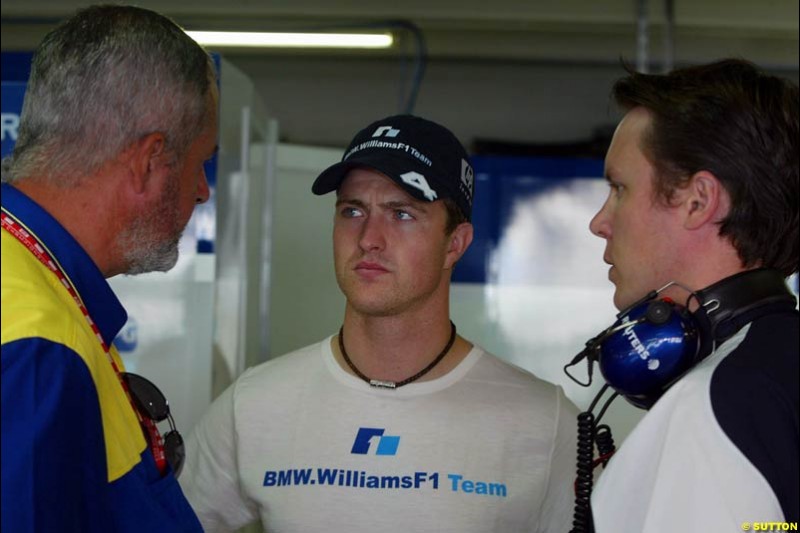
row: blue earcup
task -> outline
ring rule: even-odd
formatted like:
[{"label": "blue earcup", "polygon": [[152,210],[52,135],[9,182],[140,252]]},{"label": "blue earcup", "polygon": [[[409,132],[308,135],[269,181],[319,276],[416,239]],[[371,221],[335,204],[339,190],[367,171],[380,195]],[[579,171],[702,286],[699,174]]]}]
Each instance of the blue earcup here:
[{"label": "blue earcup", "polygon": [[670,301],[661,299],[646,301],[634,306],[620,317],[610,330],[614,331],[601,341],[598,361],[602,374],[611,387],[638,407],[649,408],[671,384],[695,363],[699,348],[697,323],[691,314],[684,308]]}]

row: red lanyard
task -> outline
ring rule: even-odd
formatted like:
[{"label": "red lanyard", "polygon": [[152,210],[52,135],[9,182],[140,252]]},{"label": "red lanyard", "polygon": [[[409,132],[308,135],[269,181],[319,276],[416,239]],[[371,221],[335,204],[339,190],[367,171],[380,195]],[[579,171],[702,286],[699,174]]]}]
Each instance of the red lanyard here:
[{"label": "red lanyard", "polygon": [[93,320],[74,286],[58,263],[38,238],[10,214],[3,210],[0,214],[0,220],[4,229],[24,245],[43,264],[55,275],[73,299],[90,326],[114,370],[127,397],[140,422],[148,433],[151,449],[157,466],[162,475],[166,472],[167,463],[165,455],[163,440],[154,421],[149,418],[144,417],[139,413],[131,399],[130,393],[117,365],[97,326]]}]

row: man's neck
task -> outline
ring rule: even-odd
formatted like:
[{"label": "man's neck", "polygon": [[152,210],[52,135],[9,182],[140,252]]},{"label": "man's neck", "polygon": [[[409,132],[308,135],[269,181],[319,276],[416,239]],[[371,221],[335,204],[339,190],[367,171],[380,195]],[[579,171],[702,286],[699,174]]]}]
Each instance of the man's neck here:
[{"label": "man's neck", "polygon": [[[348,357],[361,373],[372,379],[399,382],[412,376],[430,364],[445,348],[451,335],[451,325],[447,308],[438,311],[435,316],[426,316],[421,313],[409,313],[387,317],[364,316],[347,306],[343,328],[344,342]],[[441,377],[454,368],[468,354],[472,347],[468,341],[458,336],[442,360],[418,381],[424,381]],[[334,338],[331,346],[338,362],[347,371],[352,373],[340,353],[338,339]]]},{"label": "man's neck", "polygon": [[11,184],[34,201],[60,223],[81,246],[94,262],[106,278],[116,274],[113,259],[116,251],[115,228],[120,224],[119,220],[110,219],[109,199],[101,186],[91,188],[85,185],[79,185],[72,187],[56,187],[46,183],[39,179],[28,178]]}]

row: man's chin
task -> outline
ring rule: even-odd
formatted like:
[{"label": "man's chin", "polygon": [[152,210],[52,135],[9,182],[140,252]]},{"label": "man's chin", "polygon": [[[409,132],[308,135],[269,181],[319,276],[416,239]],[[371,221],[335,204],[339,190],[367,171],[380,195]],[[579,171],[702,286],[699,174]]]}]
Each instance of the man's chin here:
[{"label": "man's chin", "polygon": [[177,263],[179,256],[179,251],[178,240],[174,240],[165,245],[158,247],[141,248],[129,256],[129,266],[126,272],[127,275],[133,275],[142,274],[150,272],[166,272],[172,269]]},{"label": "man's chin", "polygon": [[636,301],[631,299],[629,295],[622,294],[618,286],[617,288],[616,286],[615,291],[613,298],[613,303],[616,309],[619,311],[626,309]]},{"label": "man's chin", "polygon": [[370,298],[351,293],[344,293],[349,306],[361,315],[373,317],[387,317],[396,315],[403,307],[397,303],[389,299],[378,298],[374,296]]}]

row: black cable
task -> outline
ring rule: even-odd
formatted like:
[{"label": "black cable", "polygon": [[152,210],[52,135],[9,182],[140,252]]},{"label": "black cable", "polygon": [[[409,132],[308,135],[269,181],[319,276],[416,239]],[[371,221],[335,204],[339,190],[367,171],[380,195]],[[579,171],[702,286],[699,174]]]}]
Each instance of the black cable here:
[{"label": "black cable", "polygon": [[407,99],[401,106],[400,112],[404,114],[413,114],[421,84],[425,73],[427,62],[427,48],[426,41],[422,32],[414,23],[406,20],[384,22],[375,25],[381,25],[391,28],[399,28],[407,31],[412,37],[415,45],[414,66],[414,72],[412,76],[410,88]]},{"label": "black cable", "polygon": [[[414,65],[414,70],[411,80],[411,85],[406,101],[401,103],[399,113],[404,114],[413,114],[421,84],[425,73],[428,55],[426,41],[424,35],[417,25],[408,20],[379,20],[374,22],[362,23],[343,23],[331,25],[316,25],[316,31],[328,31],[336,29],[351,29],[356,28],[367,29],[399,29],[407,31],[412,37],[415,45],[415,52],[413,57]],[[405,83],[401,82],[401,88],[404,88]]]},{"label": "black cable", "polygon": [[[616,398],[620,394],[616,391],[605,403],[603,407],[597,417],[595,423],[598,424],[611,404]],[[593,409],[593,405],[591,409]]]},{"label": "black cable", "polygon": [[594,415],[589,411],[578,414],[577,472],[575,484],[575,501],[572,533],[594,533],[590,501],[593,482],[594,429]]},{"label": "black cable", "polygon": [[[577,418],[578,422],[577,456],[575,490],[575,502],[573,518],[573,527],[569,533],[594,533],[594,527],[591,506],[591,494],[593,487],[593,471],[596,466],[601,463],[605,466],[616,449],[609,425],[597,425],[614,399],[618,396],[616,392],[609,397],[604,404],[597,418],[593,414],[594,409],[610,386],[606,383],[597,394],[586,411],[579,414]],[[599,455],[597,465],[594,459],[594,448],[596,442]]]},{"label": "black cable", "polygon": [[614,440],[609,426],[605,424],[596,426],[595,433],[595,440],[597,447],[599,456],[599,460],[603,467],[607,466],[608,461],[615,452],[616,448]]},{"label": "black cable", "polygon": [[577,418],[578,429],[577,444],[577,455],[575,489],[575,501],[573,519],[573,527],[570,533],[593,533],[594,529],[591,511],[590,500],[593,483],[593,465],[595,433],[595,420],[592,412],[600,399],[609,387],[606,383],[595,397],[586,411],[579,414]]},{"label": "black cable", "polygon": [[590,405],[587,410],[587,412],[592,412],[600,399],[609,388],[611,386],[607,383],[603,385],[603,386],[595,397]]}]

